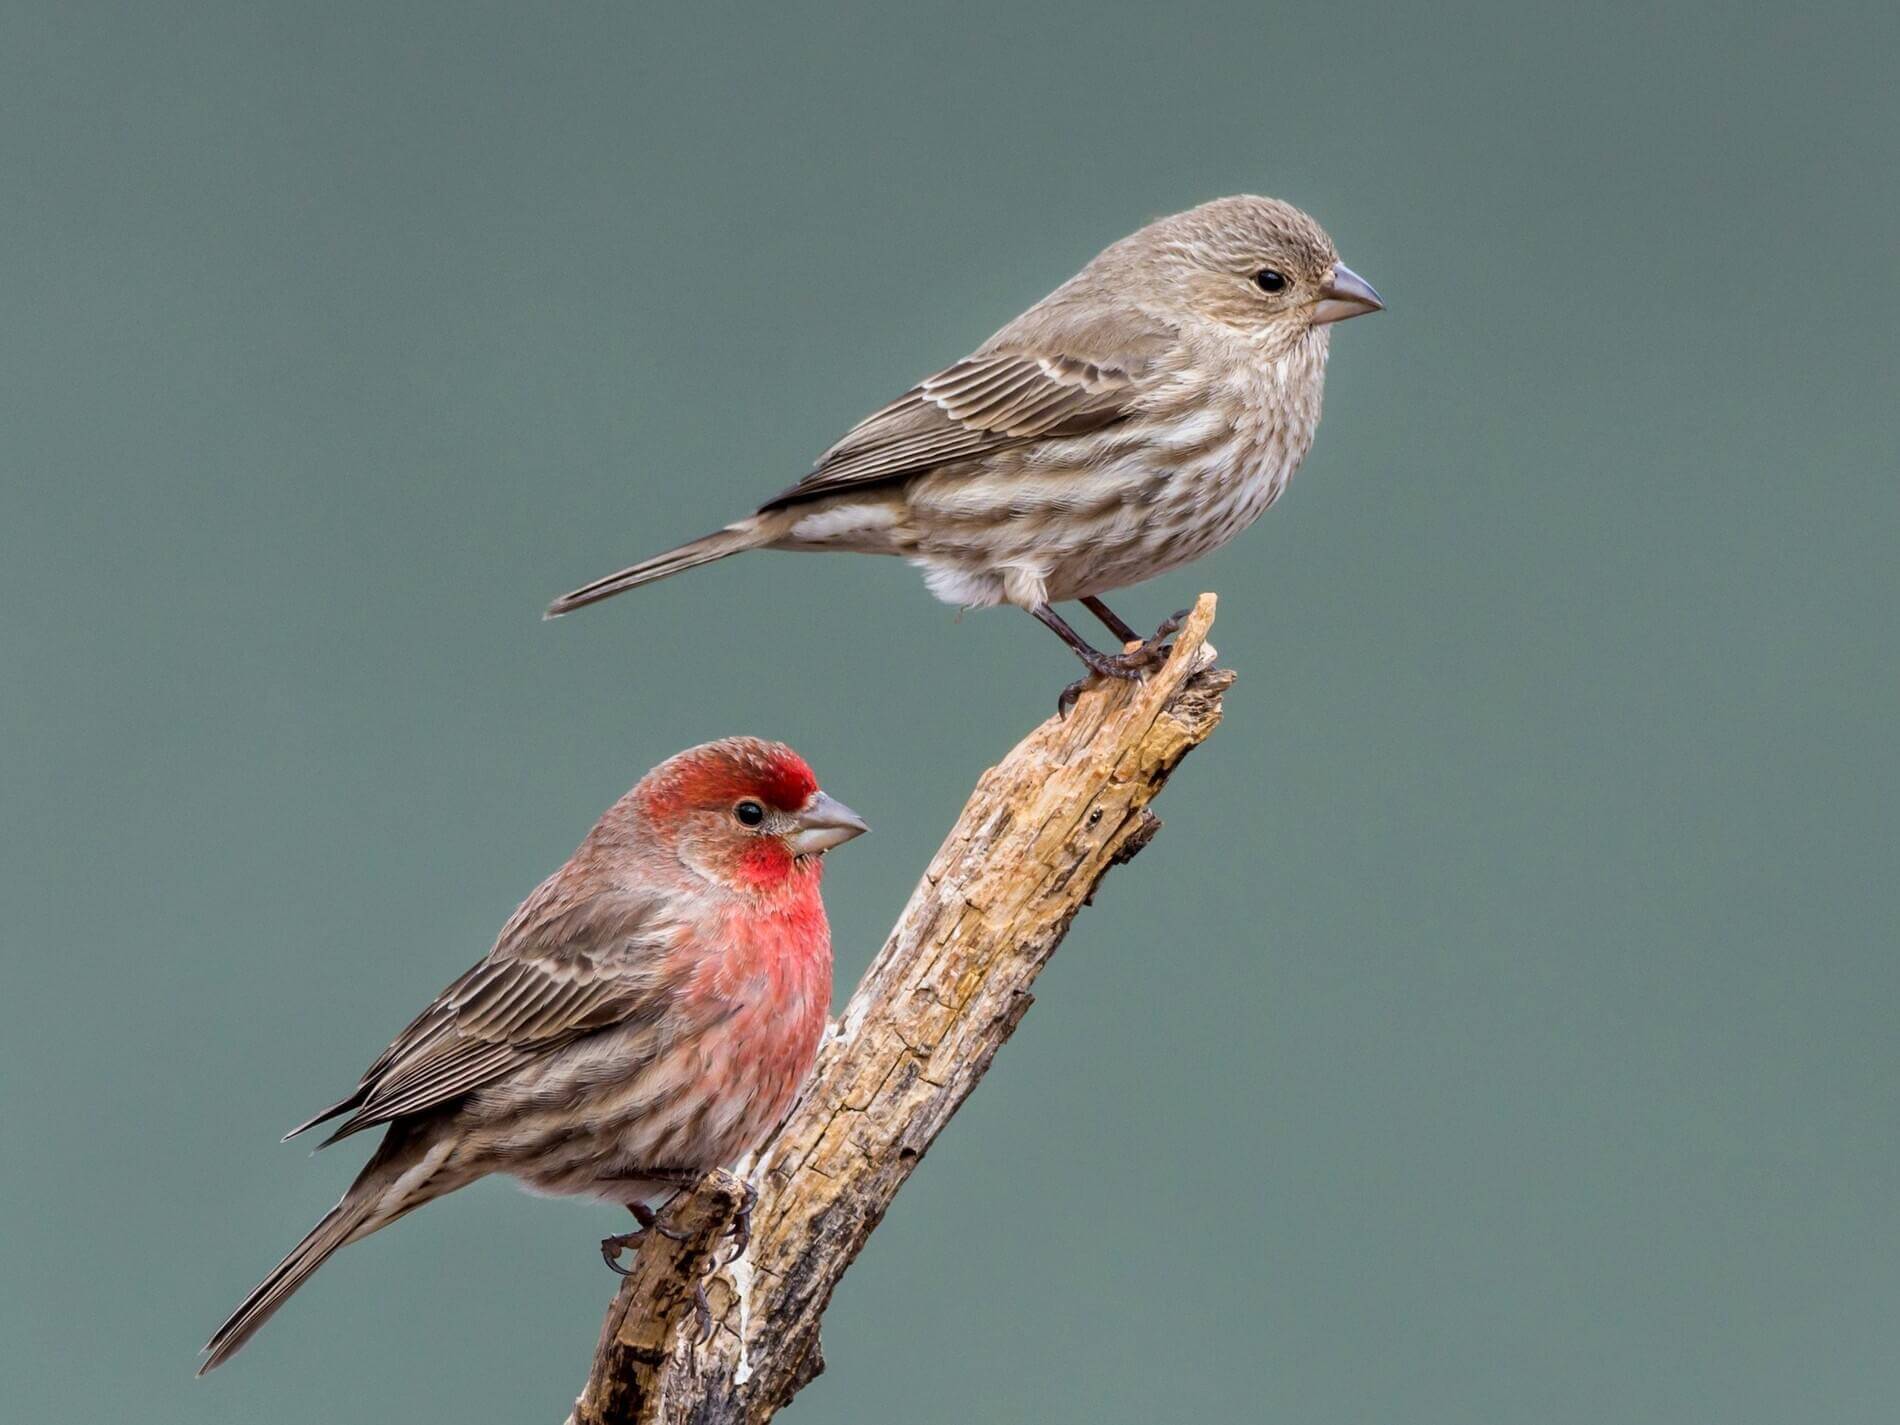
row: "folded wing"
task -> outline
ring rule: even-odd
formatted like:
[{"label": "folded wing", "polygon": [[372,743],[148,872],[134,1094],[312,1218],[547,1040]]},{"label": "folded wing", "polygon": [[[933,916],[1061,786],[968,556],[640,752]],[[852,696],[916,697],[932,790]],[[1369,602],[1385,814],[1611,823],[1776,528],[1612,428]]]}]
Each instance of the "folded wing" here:
[{"label": "folded wing", "polygon": [[889,405],[864,419],[819,458],[811,474],[761,507],[763,512],[910,477],[1042,438],[1089,433],[1127,419],[1156,356],[1170,343],[1173,334],[1159,323],[1121,312],[1111,322],[1098,309],[1081,318],[1066,318],[1061,308],[1042,308],[1013,323],[977,353],[924,380]]},{"label": "folded wing", "polygon": [[347,1112],[351,1115],[320,1146],[385,1123],[440,1107],[588,1034],[627,1023],[658,1020],[670,1000],[662,971],[664,941],[648,918],[621,906],[612,916],[555,916],[572,927],[565,937],[550,942],[535,937],[534,897],[510,923],[495,951],[455,981],[404,1029],[366,1072],[352,1093],[286,1135],[286,1139]]}]

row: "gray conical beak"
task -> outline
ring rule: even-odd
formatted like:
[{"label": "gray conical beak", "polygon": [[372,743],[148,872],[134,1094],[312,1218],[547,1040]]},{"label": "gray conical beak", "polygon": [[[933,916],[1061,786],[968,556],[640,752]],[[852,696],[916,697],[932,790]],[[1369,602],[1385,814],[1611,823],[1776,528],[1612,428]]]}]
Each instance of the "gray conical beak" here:
[{"label": "gray conical beak", "polygon": [[1372,286],[1342,263],[1336,263],[1321,290],[1321,299],[1313,305],[1313,319],[1315,325],[1329,324],[1383,309],[1383,301]]},{"label": "gray conical beak", "polygon": [[820,790],[793,818],[798,828],[787,839],[795,854],[802,856],[821,854],[868,831],[868,824],[848,807]]}]

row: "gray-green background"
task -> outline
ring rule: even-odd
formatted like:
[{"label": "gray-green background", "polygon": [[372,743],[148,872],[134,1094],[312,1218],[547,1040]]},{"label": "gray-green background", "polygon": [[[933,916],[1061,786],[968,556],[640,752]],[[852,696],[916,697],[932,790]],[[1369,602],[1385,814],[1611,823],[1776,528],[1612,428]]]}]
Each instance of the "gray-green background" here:
[{"label": "gray-green background", "polygon": [[2,1343],[9,1419],[558,1421],[579,1383],[611,1285],[592,1248],[611,1215],[483,1184],[344,1254],[224,1373],[193,1383],[195,1347],[354,1171],[356,1144],[313,1159],[275,1136],[338,1092],[643,769],[686,743],[741,729],[790,739],[878,830],[831,866],[842,1001],[977,773],[1043,714],[1075,668],[1051,636],[1008,611],[955,619],[898,563],[759,555],[545,626],[546,597],[750,508],[858,416],[979,339],[1140,221],[1231,190],[1281,194],[1316,213],[1391,310],[1338,330],[1324,429],[1289,499],[1226,552],[1117,601],[1144,626],[1206,587],[1224,596],[1216,642],[1241,675],[1224,729],[1168,789],[1165,834],[1077,923],[1023,1028],[899,1201],[829,1313],[830,1370],[796,1408],[809,1421],[1762,1422],[1891,1420],[1900,1391],[1900,1166],[1895,937],[1896,131],[1894,6],[1030,6],[971,3],[645,14],[626,6],[11,4],[0,21],[0,854],[5,927]]}]

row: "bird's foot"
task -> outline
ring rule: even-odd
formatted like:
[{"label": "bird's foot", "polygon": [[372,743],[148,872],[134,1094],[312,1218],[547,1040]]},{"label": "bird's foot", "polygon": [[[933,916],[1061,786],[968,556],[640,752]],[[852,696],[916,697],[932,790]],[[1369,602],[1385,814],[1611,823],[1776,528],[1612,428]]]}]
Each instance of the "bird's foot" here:
[{"label": "bird's foot", "polygon": [[688,1240],[688,1234],[667,1226],[661,1221],[657,1212],[650,1206],[643,1202],[629,1204],[629,1210],[635,1218],[641,1232],[654,1231],[670,1241],[681,1242]]},{"label": "bird's foot", "polygon": [[758,1198],[757,1188],[747,1181],[733,1221],[726,1234],[733,1240],[732,1250],[726,1261],[727,1266],[745,1254],[752,1238],[752,1214]]},{"label": "bird's foot", "polygon": [[620,1257],[625,1250],[632,1249],[636,1252],[645,1235],[644,1231],[637,1230],[632,1232],[607,1236],[600,1240],[600,1248],[603,1260],[610,1270],[624,1277],[632,1274],[631,1268],[620,1265]]},{"label": "bird's foot", "polygon": [[1151,637],[1119,653],[1109,654],[1090,649],[1085,654],[1079,647],[1076,651],[1090,671],[1089,675],[1067,686],[1058,698],[1058,715],[1065,718],[1093,677],[1102,677],[1136,681],[1165,663],[1173,650],[1172,639],[1186,621],[1190,611],[1182,609],[1164,621]]},{"label": "bird's foot", "polygon": [[1123,661],[1143,672],[1159,667],[1171,656],[1173,649],[1173,637],[1189,618],[1190,610],[1179,610],[1161,623],[1150,637],[1118,655]]},{"label": "bird's foot", "polygon": [[[672,1240],[684,1240],[684,1235],[656,1225],[650,1228],[640,1228],[628,1233],[612,1235],[602,1239],[600,1245],[603,1259],[610,1270],[623,1277],[632,1276],[632,1268],[620,1264],[619,1258],[624,1251],[631,1248],[637,1251],[650,1229]],[[705,1282],[718,1270],[716,1260],[709,1259],[708,1269],[694,1282],[693,1301],[696,1327],[695,1342],[702,1345],[712,1337],[713,1319]]]},{"label": "bird's foot", "polygon": [[653,1232],[669,1240],[678,1242],[687,1240],[687,1235],[662,1223],[657,1213],[644,1202],[628,1203],[629,1210],[636,1220],[637,1226],[633,1232],[611,1235],[602,1239],[600,1245],[603,1258],[609,1268],[622,1276],[631,1275],[631,1269],[620,1265],[619,1259],[622,1253],[629,1249],[636,1251],[648,1233]]},{"label": "bird's foot", "polygon": [[718,1261],[716,1254],[709,1256],[707,1269],[695,1285],[694,1302],[697,1331],[696,1343],[702,1345],[712,1337],[714,1325],[710,1303],[706,1291],[706,1282],[719,1271],[729,1266],[745,1253],[752,1239],[752,1214],[758,1198],[757,1188],[747,1181],[733,1220],[724,1235],[732,1239],[732,1249],[723,1262]]}]

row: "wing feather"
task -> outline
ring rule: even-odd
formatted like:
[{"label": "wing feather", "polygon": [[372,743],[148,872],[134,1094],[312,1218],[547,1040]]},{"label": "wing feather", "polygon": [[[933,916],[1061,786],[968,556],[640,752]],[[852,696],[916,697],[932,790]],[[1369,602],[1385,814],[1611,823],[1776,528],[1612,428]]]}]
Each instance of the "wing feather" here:
[{"label": "wing feather", "polygon": [[[626,906],[582,907],[581,915],[536,916],[536,902],[560,902],[560,888],[550,881],[523,907],[489,956],[454,981],[379,1055],[351,1094],[288,1136],[349,1111],[350,1115],[325,1141],[324,1146],[362,1130],[441,1107],[587,1034],[621,1024],[658,1019],[669,1002],[662,967],[666,935],[654,916]],[[564,926],[567,938],[540,944],[536,933],[552,920]]]},{"label": "wing feather", "polygon": [[904,479],[1054,434],[1069,435],[1104,428],[1128,417],[1154,359],[1171,338],[1171,330],[1139,314],[1118,311],[1107,320],[1098,308],[1043,305],[1013,322],[975,354],[930,377],[862,421],[820,457],[809,475],[760,508],[766,512],[848,491]]}]

